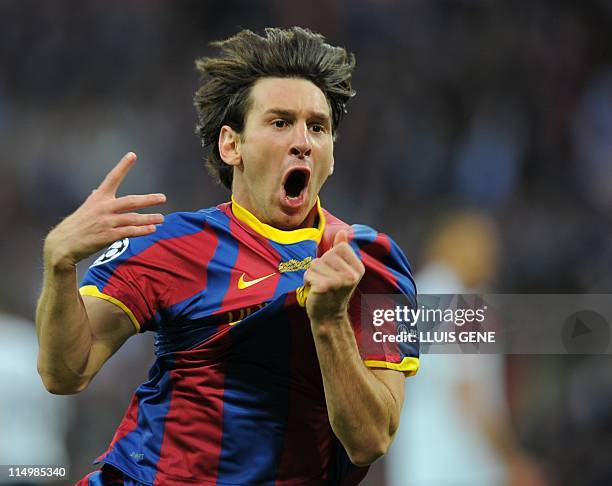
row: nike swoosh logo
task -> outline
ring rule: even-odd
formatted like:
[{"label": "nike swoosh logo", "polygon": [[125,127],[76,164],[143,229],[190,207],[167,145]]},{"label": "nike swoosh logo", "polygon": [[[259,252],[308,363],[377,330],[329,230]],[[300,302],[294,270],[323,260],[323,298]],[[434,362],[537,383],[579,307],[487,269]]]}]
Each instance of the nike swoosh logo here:
[{"label": "nike swoosh logo", "polygon": [[240,277],[238,283],[238,288],[242,290],[261,282],[274,275],[276,274],[274,273],[252,280],[246,282],[245,278],[244,278],[246,274],[244,272]]}]

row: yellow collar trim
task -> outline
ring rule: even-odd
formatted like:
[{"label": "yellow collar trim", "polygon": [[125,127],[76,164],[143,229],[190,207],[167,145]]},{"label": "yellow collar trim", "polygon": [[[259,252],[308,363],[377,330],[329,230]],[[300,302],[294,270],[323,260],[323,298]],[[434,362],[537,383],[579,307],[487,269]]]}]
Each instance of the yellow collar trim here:
[{"label": "yellow collar trim", "polygon": [[266,238],[282,244],[292,244],[307,240],[313,240],[318,244],[322,237],[325,226],[325,217],[322,211],[319,198],[317,197],[316,205],[318,214],[318,228],[301,228],[287,231],[279,229],[261,222],[249,211],[237,203],[232,194],[232,211],[235,217],[255,231]]}]

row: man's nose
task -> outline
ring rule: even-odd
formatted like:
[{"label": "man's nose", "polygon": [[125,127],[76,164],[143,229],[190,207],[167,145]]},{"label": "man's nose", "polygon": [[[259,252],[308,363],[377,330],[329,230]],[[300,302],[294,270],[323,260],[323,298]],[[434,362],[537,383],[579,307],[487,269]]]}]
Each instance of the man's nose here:
[{"label": "man's nose", "polygon": [[290,154],[299,158],[302,159],[311,155],[311,143],[309,137],[308,131],[308,127],[296,127],[295,134],[290,149]]}]

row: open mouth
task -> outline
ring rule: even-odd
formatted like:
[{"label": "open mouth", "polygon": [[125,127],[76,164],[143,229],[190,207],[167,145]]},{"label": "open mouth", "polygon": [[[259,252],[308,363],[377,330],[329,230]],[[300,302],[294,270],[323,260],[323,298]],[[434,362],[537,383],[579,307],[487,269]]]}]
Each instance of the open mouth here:
[{"label": "open mouth", "polygon": [[285,177],[283,184],[284,191],[287,199],[297,201],[302,199],[309,182],[310,172],[307,168],[296,168],[289,171]]}]

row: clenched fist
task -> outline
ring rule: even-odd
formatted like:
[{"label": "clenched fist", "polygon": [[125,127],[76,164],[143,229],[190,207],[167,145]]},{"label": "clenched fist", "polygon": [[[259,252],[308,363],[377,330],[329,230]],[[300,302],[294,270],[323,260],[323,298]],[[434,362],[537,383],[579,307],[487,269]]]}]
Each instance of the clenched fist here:
[{"label": "clenched fist", "polygon": [[305,286],[308,291],[308,297],[306,301],[306,310],[311,321],[316,323],[344,318],[346,316],[350,297],[364,274],[365,269],[363,264],[348,243],[348,237],[346,231],[339,231],[334,238],[333,246],[319,258],[313,260],[304,277]]},{"label": "clenched fist", "polygon": [[142,214],[134,212],[135,210],[164,203],[167,198],[162,194],[132,195],[116,198],[116,192],[136,159],[136,155],[131,152],[124,156],[108,174],[102,182],[75,212],[68,216],[49,233],[45,241],[44,252],[45,263],[55,268],[66,268],[74,265],[79,261],[106,247],[115,241],[125,238],[145,235],[156,231],[155,225],[163,222],[164,218],[162,214]]}]

